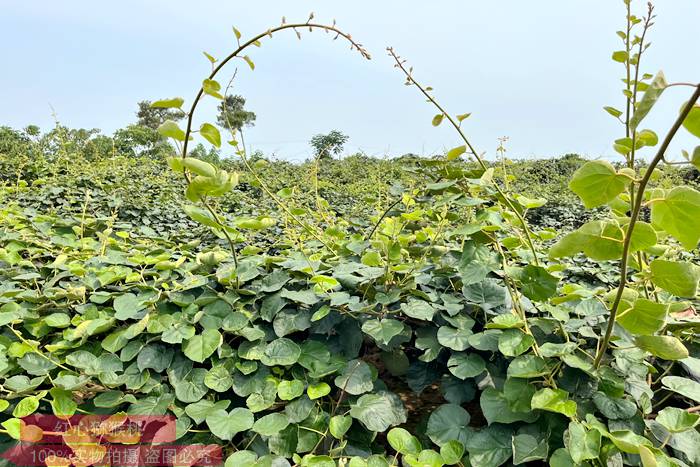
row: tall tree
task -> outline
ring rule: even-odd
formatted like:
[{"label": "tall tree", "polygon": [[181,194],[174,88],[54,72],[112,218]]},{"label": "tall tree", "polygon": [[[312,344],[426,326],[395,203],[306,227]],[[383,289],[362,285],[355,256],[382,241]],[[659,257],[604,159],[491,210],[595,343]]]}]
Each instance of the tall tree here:
[{"label": "tall tree", "polygon": [[116,152],[131,157],[145,157],[158,158],[165,157],[173,154],[173,148],[167,140],[155,130],[146,126],[136,124],[132,124],[115,132],[113,138]]},{"label": "tall tree", "polygon": [[318,134],[312,137],[310,144],[314,150],[315,157],[321,159],[329,159],[340,154],[343,150],[345,144],[349,138],[348,136],[337,130],[333,130],[327,134]]},{"label": "tall tree", "polygon": [[217,122],[219,126],[225,129],[239,130],[246,126],[253,126],[257,115],[253,112],[245,110],[246,99],[239,95],[227,95],[223,101],[219,104],[218,109]]},{"label": "tall tree", "polygon": [[182,111],[177,109],[163,108],[151,108],[151,101],[145,100],[138,102],[138,110],[136,114],[138,119],[137,125],[150,128],[156,130],[164,121],[169,120],[177,121],[182,119],[186,114]]}]

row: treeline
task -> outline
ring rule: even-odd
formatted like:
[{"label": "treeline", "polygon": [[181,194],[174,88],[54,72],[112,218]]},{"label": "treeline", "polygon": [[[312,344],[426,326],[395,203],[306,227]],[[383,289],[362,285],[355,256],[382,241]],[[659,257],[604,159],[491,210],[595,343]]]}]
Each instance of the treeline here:
[{"label": "treeline", "polygon": [[[43,133],[37,125],[30,125],[20,130],[0,125],[0,154],[11,155],[22,155],[52,159],[68,155],[88,160],[94,160],[104,157],[141,157],[160,159],[172,154],[173,148],[157,130],[160,125],[167,120],[180,121],[185,115],[182,111],[151,107],[151,101],[140,101],[138,105],[135,122],[115,131],[112,136],[105,135],[98,129],[70,128],[57,122],[54,128]],[[224,128],[240,129],[254,124],[256,117],[255,113],[245,110],[245,99],[237,95],[230,95],[218,105],[217,123]],[[193,148],[192,156],[215,160],[219,158],[218,150],[209,150],[200,144]]]}]

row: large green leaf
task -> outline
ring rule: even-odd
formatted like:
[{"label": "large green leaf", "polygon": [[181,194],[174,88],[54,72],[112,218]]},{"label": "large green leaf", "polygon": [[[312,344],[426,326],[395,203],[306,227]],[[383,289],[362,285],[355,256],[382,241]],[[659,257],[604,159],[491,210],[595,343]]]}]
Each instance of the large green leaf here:
[{"label": "large green leaf", "polygon": [[282,413],[273,413],[266,415],[256,421],[252,427],[252,431],[264,436],[271,436],[283,430],[289,425],[289,421],[286,415]]},{"label": "large green leaf", "polygon": [[588,222],[575,231],[568,234],[563,237],[550,248],[549,252],[549,256],[553,258],[572,256],[582,251],[590,258],[597,261],[614,260],[619,259],[622,255],[624,240],[624,233],[621,227],[616,222],[597,220]]},{"label": "large green leaf", "polygon": [[202,91],[207,94],[218,99],[223,100],[224,97],[218,92],[221,90],[221,84],[215,80],[209,79],[204,79],[202,83]]},{"label": "large green leaf", "polygon": [[179,127],[177,123],[171,120],[167,120],[158,127],[158,131],[162,136],[172,138],[178,141],[185,141],[185,132]]},{"label": "large green leaf", "polygon": [[[402,460],[407,467],[441,467],[445,465],[445,462],[440,453],[437,452],[431,449],[425,449],[420,452],[418,456],[415,456],[411,454],[404,455]],[[375,463],[384,467],[389,465],[386,460],[382,459],[381,461],[377,460]],[[356,466],[348,466],[352,467]]]},{"label": "large green leaf", "polygon": [[653,336],[637,336],[635,339],[635,344],[640,348],[656,356],[666,360],[680,360],[689,356],[688,350],[679,339],[673,336]]},{"label": "large green leaf", "polygon": [[391,340],[396,336],[400,334],[404,331],[404,324],[397,320],[391,319],[371,319],[362,324],[362,331],[370,336],[383,345],[388,345]]},{"label": "large green leaf", "polygon": [[446,154],[446,158],[449,162],[456,159],[466,152],[466,147],[467,146],[463,145],[450,149]]},{"label": "large green leaf", "polygon": [[73,392],[56,387],[54,387],[49,391],[52,397],[51,405],[54,415],[61,417],[72,416],[77,412],[78,405],[73,398]]},{"label": "large green leaf", "polygon": [[589,430],[581,423],[577,421],[571,421],[565,434],[564,441],[572,460],[577,464],[581,464],[585,460],[597,459],[599,455],[601,447],[601,433],[597,430]]},{"label": "large green leaf", "polygon": [[210,431],[219,438],[226,441],[230,441],[237,433],[249,430],[254,426],[254,417],[250,410],[243,408],[234,408],[231,412],[227,412],[223,409],[219,409],[209,413],[206,417],[206,423]]},{"label": "large green leaf", "polygon": [[49,371],[56,368],[56,364],[52,361],[43,357],[36,353],[32,352],[27,352],[22,357],[17,359],[17,364],[26,371],[29,375],[38,376],[44,376]]},{"label": "large green leaf", "polygon": [[280,338],[271,342],[267,345],[261,358],[262,363],[267,366],[273,366],[277,365],[282,366],[287,366],[292,365],[297,362],[301,354],[301,348],[292,340],[285,338]]},{"label": "large green leaf", "polygon": [[507,329],[499,336],[498,345],[499,351],[506,356],[513,357],[520,355],[529,349],[536,342],[532,335],[526,333],[519,329]]},{"label": "large green leaf", "polygon": [[513,461],[513,465],[520,465],[539,460],[546,460],[549,451],[548,434],[541,432],[536,426],[529,425],[520,428],[517,434],[512,437]]},{"label": "large green leaf", "polygon": [[634,112],[630,121],[630,126],[634,131],[658,100],[668,85],[663,72],[659,71],[647,88],[644,94],[634,110]]},{"label": "large green leaf", "polygon": [[331,390],[330,386],[324,382],[310,384],[307,389],[307,394],[309,398],[313,400],[318,399],[325,396],[329,394]]},{"label": "large green leaf", "polygon": [[618,313],[616,320],[619,324],[632,334],[643,335],[651,335],[662,329],[665,324],[668,311],[668,305],[661,304],[644,298],[638,298],[632,306]]},{"label": "large green leaf", "polygon": [[306,290],[294,291],[285,289],[281,289],[281,296],[294,302],[300,303],[309,306],[316,304],[321,300],[316,293],[312,290]]},{"label": "large green leaf", "polygon": [[311,327],[310,315],[310,311],[306,310],[283,310],[275,316],[273,323],[273,327],[277,336],[282,337],[296,332],[303,331]]},{"label": "large green leaf", "polygon": [[508,367],[507,372],[508,377],[523,378],[534,378],[548,374],[549,370],[544,359],[533,355],[521,355],[512,360]]},{"label": "large green leaf", "polygon": [[40,402],[38,398],[34,396],[29,396],[20,400],[15,406],[12,412],[12,417],[20,418],[28,416],[35,412],[39,407]]},{"label": "large green leaf", "polygon": [[652,444],[648,439],[630,430],[618,430],[616,431],[612,431],[607,434],[603,433],[620,451],[631,454],[639,454],[639,446],[646,446],[650,447]]},{"label": "large green leaf", "polygon": [[387,435],[387,440],[392,448],[400,454],[410,454],[417,455],[421,450],[421,445],[417,438],[409,433],[408,431],[402,428],[392,428]]},{"label": "large green leaf", "polygon": [[350,428],[352,424],[352,419],[350,416],[342,415],[336,415],[330,418],[329,425],[329,430],[332,436],[337,439],[341,439]]},{"label": "large green leaf", "polygon": [[217,174],[217,170],[215,166],[203,160],[193,157],[185,157],[187,158],[168,160],[175,165],[181,165],[183,169],[187,169],[197,175],[207,178],[215,178]]},{"label": "large green leaf", "polygon": [[252,451],[244,450],[233,452],[225,461],[224,467],[255,467],[258,457],[256,453]]},{"label": "large green leaf", "polygon": [[503,395],[508,403],[509,407],[514,411],[519,412],[525,412],[532,413],[531,406],[531,400],[536,391],[535,386],[525,379],[515,378],[509,378],[505,380],[503,387]]},{"label": "large green leaf", "polygon": [[52,313],[44,318],[44,323],[48,326],[58,328],[65,328],[70,326],[70,315],[63,313]]},{"label": "large green leaf", "polygon": [[394,394],[387,391],[379,391],[372,394],[366,394],[362,396],[353,404],[351,404],[350,415],[361,422],[368,430],[376,432],[385,432],[389,427],[399,425],[406,422],[406,412],[400,399]]},{"label": "large green leaf", "polygon": [[93,399],[93,403],[96,407],[105,408],[112,408],[120,405],[126,402],[135,403],[136,399],[133,395],[129,394],[125,395],[122,391],[110,390],[111,391],[104,392],[98,395]]},{"label": "large green leaf", "polygon": [[448,326],[439,326],[437,333],[437,341],[443,346],[456,351],[461,351],[466,350],[469,346],[468,338],[474,333],[469,329],[459,329]]},{"label": "large green leaf", "polygon": [[544,357],[557,357],[573,353],[573,352],[577,347],[576,343],[570,342],[565,343],[561,344],[557,344],[549,342],[547,342],[540,346],[540,354]]},{"label": "large green leaf", "polygon": [[[658,238],[655,230],[651,224],[641,221],[636,221],[630,244],[630,252],[635,252],[648,249],[656,245]],[[625,222],[621,224],[625,230],[625,234],[629,222]]]},{"label": "large green leaf", "polygon": [[651,431],[656,439],[660,443],[666,442],[667,446],[673,449],[674,455],[687,465],[695,466],[700,464],[700,433],[696,430],[688,430],[678,433],[672,433],[667,431],[664,426],[653,420],[649,425]]},{"label": "large green leaf", "polygon": [[183,346],[183,353],[190,359],[198,363],[202,363],[215,352],[217,348],[221,345],[223,338],[220,332],[214,329],[205,329],[200,335],[196,335],[189,339]]},{"label": "large green leaf", "polygon": [[666,407],[659,412],[656,421],[664,426],[670,433],[677,433],[692,429],[700,423],[700,414],[695,413],[691,413],[683,409],[672,407]]},{"label": "large green leaf", "polygon": [[544,301],[556,294],[557,285],[560,279],[551,274],[543,267],[530,264],[524,267],[521,272],[515,277],[522,283],[522,293],[527,297],[535,301]]},{"label": "large green leaf", "polygon": [[406,303],[401,304],[401,309],[404,314],[412,318],[427,321],[432,321],[434,315],[437,310],[429,303],[422,300],[410,300]]},{"label": "large green leaf", "polygon": [[132,293],[126,293],[114,299],[113,306],[115,313],[115,318],[122,320],[126,320],[134,317],[137,313],[145,308],[144,304]]},{"label": "large green leaf", "polygon": [[530,409],[530,400],[527,400],[527,407],[513,406],[506,395],[494,388],[488,387],[481,393],[480,402],[481,410],[489,425],[496,423],[512,423],[520,421],[529,422],[534,422],[538,417],[538,413]]},{"label": "large green leaf", "polygon": [[185,213],[192,219],[197,222],[208,227],[219,228],[221,223],[211,215],[211,213],[204,209],[194,205],[184,205],[182,208]]},{"label": "large green leaf", "polygon": [[572,417],[576,414],[577,406],[576,402],[569,399],[566,391],[559,389],[543,388],[535,393],[532,398],[531,403],[532,409],[538,409],[560,413],[568,417]]},{"label": "large green leaf", "polygon": [[483,281],[489,273],[498,270],[501,266],[498,254],[492,251],[488,246],[469,240],[464,245],[458,268],[462,279],[463,285],[469,285]]},{"label": "large green leaf", "polygon": [[597,391],[593,396],[593,402],[600,412],[607,418],[611,420],[624,420],[632,418],[637,412],[637,407],[633,401],[623,398],[611,397],[601,391]]},{"label": "large green leaf", "polygon": [[692,298],[696,296],[700,279],[700,267],[688,262],[679,262],[656,259],[650,263],[651,280],[654,284],[671,293],[679,297]]},{"label": "large green leaf", "polygon": [[453,353],[447,363],[448,368],[451,373],[462,380],[475,377],[484,372],[486,368],[485,363],[482,357],[475,353]]},{"label": "large green leaf", "polygon": [[169,406],[173,403],[175,398],[170,394],[163,394],[165,395],[148,397],[144,398],[132,403],[127,412],[130,415],[145,415],[149,416],[160,415],[164,415],[167,411]]},{"label": "large green leaf", "polygon": [[214,126],[208,123],[203,123],[200,128],[200,133],[205,139],[219,149],[221,146],[221,136],[219,130]]},{"label": "large green leaf", "polygon": [[691,399],[700,405],[700,383],[697,382],[691,379],[677,376],[667,376],[661,379],[664,387],[683,396]]},{"label": "large green leaf", "polygon": [[304,392],[305,386],[303,381],[299,380],[282,380],[279,384],[277,389],[279,398],[282,400],[287,401],[295,399],[301,396]]},{"label": "large green leaf", "polygon": [[513,313],[503,313],[505,314],[500,314],[494,317],[492,321],[486,325],[486,329],[518,329],[524,327],[525,323],[520,317]]},{"label": "large green leaf", "polygon": [[208,371],[203,368],[196,368],[188,371],[182,379],[176,379],[172,377],[170,379],[176,395],[177,399],[183,402],[197,402],[208,392],[208,388],[203,383]]},{"label": "large green leaf", "polygon": [[455,465],[460,463],[464,455],[465,451],[464,445],[460,442],[456,440],[451,440],[444,444],[440,448],[440,455],[444,463],[448,465]]},{"label": "large green leaf", "polygon": [[651,207],[651,222],[675,237],[688,251],[694,249],[700,239],[700,193],[694,189],[686,186],[678,186],[665,193],[663,197],[656,198],[650,201]]},{"label": "large green leaf", "polygon": [[[700,138],[700,104],[696,104],[691,108],[690,112],[684,120],[683,123],[684,128],[697,137]],[[682,108],[685,108],[685,104]]]},{"label": "large green leaf", "polygon": [[169,367],[173,357],[173,350],[161,344],[149,344],[142,348],[138,353],[137,360],[138,369],[141,371],[148,369],[152,369],[159,373],[164,372]]},{"label": "large green leaf", "polygon": [[208,400],[201,400],[195,403],[185,406],[185,413],[197,424],[204,422],[209,414],[213,413],[219,410],[226,410],[230,404],[230,400],[223,400],[216,402]]},{"label": "large green leaf", "polygon": [[500,425],[493,425],[472,434],[465,444],[471,465],[482,467],[497,467],[505,463],[512,455],[512,432],[508,427]]},{"label": "large green leaf", "polygon": [[25,316],[26,310],[15,302],[4,303],[0,308],[0,327],[10,323],[14,321],[18,321]]},{"label": "large green leaf", "polygon": [[462,294],[467,301],[478,305],[485,310],[496,308],[505,304],[507,296],[507,289],[500,284],[498,280],[486,279],[479,282],[467,285],[462,288]]},{"label": "large green leaf", "polygon": [[452,440],[456,440],[465,445],[472,431],[469,426],[470,418],[470,414],[459,405],[451,404],[444,404],[433,411],[430,416],[427,424],[426,433],[435,444],[441,446]]},{"label": "large green leaf", "polygon": [[629,171],[624,169],[619,172],[608,161],[588,161],[575,172],[572,179],[569,184],[569,188],[580,197],[586,208],[593,208],[607,203],[611,201],[627,187],[633,179],[633,175]]},{"label": "large green leaf", "polygon": [[369,365],[365,362],[361,360],[352,360],[346,364],[340,374],[335,379],[335,385],[349,394],[358,395],[371,391],[374,385],[372,375],[372,371]]},{"label": "large green leaf", "polygon": [[286,404],[285,409],[285,413],[291,423],[298,423],[304,420],[308,417],[315,406],[314,402],[307,396],[303,394],[303,396]]},{"label": "large green leaf", "polygon": [[161,341],[172,344],[179,344],[195,335],[196,331],[195,327],[182,322],[177,322],[165,329],[161,335]]},{"label": "large green leaf", "polygon": [[567,448],[560,448],[555,450],[551,457],[550,456],[549,465],[551,467],[574,467],[578,466],[574,462]]},{"label": "large green leaf", "polygon": [[181,97],[174,97],[176,98],[158,100],[151,103],[150,106],[152,108],[179,108],[183,105],[184,101]]}]

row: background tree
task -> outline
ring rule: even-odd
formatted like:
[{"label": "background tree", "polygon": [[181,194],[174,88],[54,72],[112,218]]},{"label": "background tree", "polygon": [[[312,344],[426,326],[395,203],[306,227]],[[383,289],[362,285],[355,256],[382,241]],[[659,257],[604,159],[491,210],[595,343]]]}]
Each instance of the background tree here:
[{"label": "background tree", "polygon": [[169,120],[177,121],[182,119],[186,114],[182,111],[177,109],[163,108],[151,108],[151,101],[145,100],[138,102],[138,110],[136,114],[138,119],[137,125],[150,128],[156,130],[164,121]]},{"label": "background tree", "polygon": [[36,137],[40,136],[41,132],[40,127],[32,124],[33,125],[29,125],[24,128],[24,133],[29,136],[32,137]]},{"label": "background tree", "polygon": [[27,136],[18,131],[7,126],[0,126],[0,155],[16,155],[26,153],[30,140]]},{"label": "background tree", "polygon": [[250,111],[246,111],[245,108],[246,99],[239,95],[227,95],[223,101],[219,104],[218,109],[217,121],[218,125],[225,129],[239,130],[246,126],[253,126],[256,119],[256,114]]},{"label": "background tree", "polygon": [[216,166],[220,166],[221,160],[220,155],[220,151],[215,148],[210,146],[208,150],[203,143],[199,143],[189,152],[188,156],[203,160],[212,164]]},{"label": "background tree", "polygon": [[310,144],[314,150],[315,157],[321,159],[329,159],[340,154],[343,150],[345,144],[349,138],[348,136],[337,130],[333,130],[327,134],[318,134],[312,137]]},{"label": "background tree", "polygon": [[123,155],[130,157],[142,157],[159,158],[172,155],[173,147],[155,130],[149,127],[136,124],[132,124],[124,128],[118,129],[114,134],[114,146],[117,153]]}]

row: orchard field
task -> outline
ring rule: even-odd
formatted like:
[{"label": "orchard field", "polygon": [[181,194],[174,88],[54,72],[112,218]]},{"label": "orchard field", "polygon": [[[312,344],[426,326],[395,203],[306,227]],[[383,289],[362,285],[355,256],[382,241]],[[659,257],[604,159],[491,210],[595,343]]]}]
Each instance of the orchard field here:
[{"label": "orchard field", "polygon": [[[438,155],[384,158],[342,153],[346,138],[340,131],[312,138],[313,156],[303,163],[290,163],[260,152],[246,153],[243,128],[256,117],[226,91],[226,64],[240,58],[253,69],[255,48],[271,41],[296,39],[293,32],[325,31],[348,43],[359,61],[369,53],[342,29],[310,17],[307,22],[281,24],[250,38],[233,29],[238,45],[229,57],[210,58],[212,70],[190,99],[170,98],[140,104],[139,121],[110,135],[59,125],[50,130],[0,128],[0,447],[16,456],[0,461],[5,466],[54,435],[41,426],[41,416],[68,420],[70,428],[58,436],[62,447],[36,465],[58,466],[123,465],[109,458],[114,445],[147,446],[119,430],[135,417],[170,417],[176,427],[167,442],[181,447],[171,465],[200,465],[209,454],[226,466],[409,467],[532,465],[572,466],[700,466],[700,317],[698,310],[700,215],[700,89],[696,76],[677,81],[640,69],[654,18],[654,8],[627,2],[619,49],[612,54],[624,77],[619,107],[606,107],[600,115],[619,127],[620,138],[611,143],[619,159],[611,162],[571,154],[537,160],[510,160],[503,146],[496,157],[485,161],[461,123],[471,116],[452,112],[393,49],[388,49],[399,75],[436,113],[426,125],[453,127],[463,144]],[[662,129],[646,129],[645,117],[667,93],[685,93],[686,102]],[[672,162],[668,144],[682,131],[698,138],[680,162]],[[199,121],[201,105],[219,105],[217,122]]]}]

